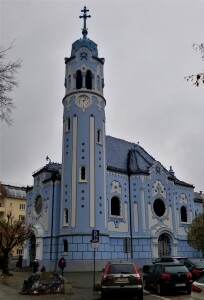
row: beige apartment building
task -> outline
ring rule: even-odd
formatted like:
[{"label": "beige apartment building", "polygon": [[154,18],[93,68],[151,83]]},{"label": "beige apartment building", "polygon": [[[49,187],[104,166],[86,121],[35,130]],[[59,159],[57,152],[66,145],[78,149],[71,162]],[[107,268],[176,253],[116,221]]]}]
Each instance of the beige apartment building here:
[{"label": "beige apartment building", "polygon": [[[4,184],[0,182],[0,220],[5,219],[6,221],[11,214],[13,216],[15,220],[24,219],[25,219],[26,213],[26,187],[15,186],[6,184]],[[10,254],[13,258],[17,258],[18,256],[23,254],[23,250],[22,247],[15,247]]]}]

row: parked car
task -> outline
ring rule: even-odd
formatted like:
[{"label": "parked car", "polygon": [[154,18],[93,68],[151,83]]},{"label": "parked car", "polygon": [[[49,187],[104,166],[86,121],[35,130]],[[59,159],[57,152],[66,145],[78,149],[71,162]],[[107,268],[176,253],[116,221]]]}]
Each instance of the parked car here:
[{"label": "parked car", "polygon": [[188,259],[188,257],[184,256],[174,256],[172,257],[176,259],[180,262],[181,260]]},{"label": "parked car", "polygon": [[137,296],[137,300],[143,300],[143,286],[141,277],[136,266],[133,262],[127,261],[123,262],[109,262],[107,263],[102,276],[101,285],[101,298],[104,299],[109,295],[114,295],[118,294],[125,293],[125,295],[129,294],[131,296]]},{"label": "parked car", "polygon": [[197,279],[192,283],[191,288],[191,298],[194,299],[201,299],[203,300],[204,298],[204,271],[202,271]]},{"label": "parked car", "polygon": [[185,266],[179,263],[166,262],[164,263],[158,263],[151,265],[147,265],[143,266],[143,282],[144,288],[156,290],[159,295],[163,294],[167,291],[186,291],[189,295],[191,292],[192,276],[191,274]]},{"label": "parked car", "polygon": [[157,258],[152,260],[153,265],[155,263],[170,262],[175,263],[179,263],[179,262],[176,258],[169,256],[161,256],[163,257],[159,257]]},{"label": "parked car", "polygon": [[191,273],[194,281],[195,280],[196,280],[202,271],[203,269],[204,271],[204,259],[200,258],[194,259],[196,258],[191,258],[193,259],[186,259],[179,261],[182,263],[186,266]]}]

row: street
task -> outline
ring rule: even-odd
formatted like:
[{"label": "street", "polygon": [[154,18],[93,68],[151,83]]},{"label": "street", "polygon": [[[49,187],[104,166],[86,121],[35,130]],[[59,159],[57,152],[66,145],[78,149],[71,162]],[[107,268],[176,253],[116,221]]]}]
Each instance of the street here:
[{"label": "street", "polygon": [[[13,271],[14,276],[5,280],[0,280],[0,300],[33,300],[33,296],[39,300],[75,300],[100,300],[101,298],[100,292],[96,291],[93,291],[93,272],[69,273],[65,273],[65,278],[69,280],[73,288],[73,294],[61,294],[39,295],[24,295],[18,294],[21,290],[24,279],[28,278],[31,274],[29,272],[25,272],[21,271]],[[144,290],[144,300],[192,300],[191,296],[186,294],[185,292],[181,292],[176,294],[170,294],[163,296],[159,296],[153,291],[148,291]],[[95,280],[96,282],[100,282],[101,272],[97,272]],[[127,297],[123,295],[122,299],[124,300],[124,297],[127,300]],[[110,298],[112,300],[115,296]]]}]

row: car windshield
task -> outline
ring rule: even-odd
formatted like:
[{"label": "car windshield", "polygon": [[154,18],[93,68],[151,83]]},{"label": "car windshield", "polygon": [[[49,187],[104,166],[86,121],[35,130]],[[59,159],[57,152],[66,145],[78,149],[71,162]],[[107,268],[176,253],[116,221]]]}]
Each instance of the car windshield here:
[{"label": "car windshield", "polygon": [[171,274],[183,272],[183,273],[187,273],[188,271],[185,266],[181,265],[182,266],[176,265],[172,266],[166,266],[165,269],[165,273],[169,273]]},{"label": "car windshield", "polygon": [[194,262],[196,266],[196,267],[201,268],[203,268],[204,270],[204,261],[196,261]]},{"label": "car windshield", "polygon": [[135,271],[133,265],[129,264],[114,264],[110,265],[110,266],[108,270],[108,274],[135,274]]}]

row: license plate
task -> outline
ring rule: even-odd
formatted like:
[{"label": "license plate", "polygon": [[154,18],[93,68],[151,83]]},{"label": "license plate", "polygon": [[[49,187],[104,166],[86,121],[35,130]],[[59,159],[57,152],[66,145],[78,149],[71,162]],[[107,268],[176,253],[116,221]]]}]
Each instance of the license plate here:
[{"label": "license plate", "polygon": [[129,283],[128,278],[118,278],[117,280],[116,278],[116,283],[128,283],[128,281]]},{"label": "license plate", "polygon": [[183,283],[179,284],[175,284],[176,287],[183,287],[187,286]]}]

